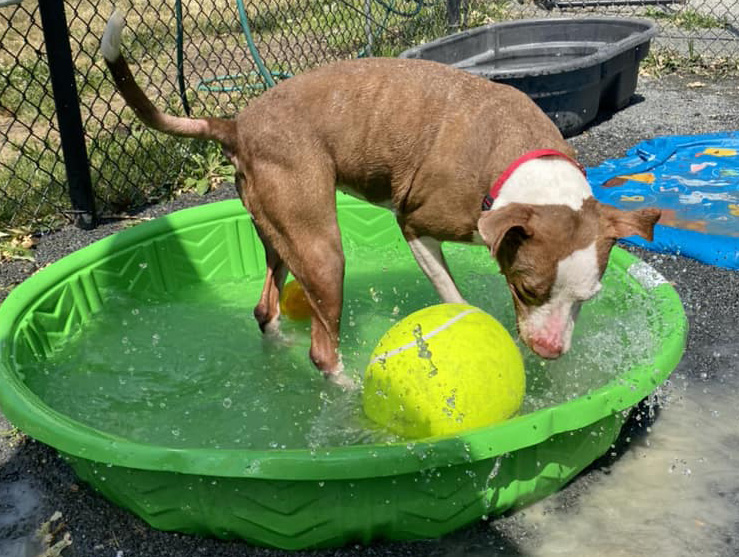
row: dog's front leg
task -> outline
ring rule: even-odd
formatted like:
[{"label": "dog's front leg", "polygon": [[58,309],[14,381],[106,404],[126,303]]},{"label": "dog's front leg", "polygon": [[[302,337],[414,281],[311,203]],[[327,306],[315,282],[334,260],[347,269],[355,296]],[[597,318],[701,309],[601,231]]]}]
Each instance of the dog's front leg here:
[{"label": "dog's front leg", "polygon": [[452,277],[443,255],[440,241],[430,237],[422,237],[418,238],[406,238],[410,248],[419,266],[436,289],[442,301],[446,303],[465,303]]}]

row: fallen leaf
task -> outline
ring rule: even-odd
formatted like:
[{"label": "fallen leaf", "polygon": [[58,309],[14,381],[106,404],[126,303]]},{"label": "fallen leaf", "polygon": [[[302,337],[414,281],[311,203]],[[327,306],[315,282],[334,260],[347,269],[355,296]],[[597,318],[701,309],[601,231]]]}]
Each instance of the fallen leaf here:
[{"label": "fallen leaf", "polygon": [[22,238],[21,238],[19,243],[20,247],[21,247],[28,250],[36,246],[38,242],[36,239],[30,236],[26,236]]}]

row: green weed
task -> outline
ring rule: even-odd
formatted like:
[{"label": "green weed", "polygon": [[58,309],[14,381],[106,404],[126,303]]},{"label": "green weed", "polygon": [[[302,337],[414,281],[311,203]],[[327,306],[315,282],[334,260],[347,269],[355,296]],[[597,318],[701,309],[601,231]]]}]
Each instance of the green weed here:
[{"label": "green weed", "polygon": [[33,251],[32,250],[36,243],[35,239],[31,235],[31,231],[26,227],[21,229],[0,229],[0,261],[5,260],[19,260],[34,261]]},{"label": "green weed", "polygon": [[730,57],[722,58],[708,58],[696,54],[690,49],[687,56],[673,49],[663,48],[657,51],[651,51],[641,63],[640,70],[642,74],[656,77],[676,73],[688,73],[717,79],[731,75],[736,75],[739,70],[739,59]]},{"label": "green weed", "polygon": [[22,431],[16,427],[12,427],[8,430],[0,430],[0,437],[6,438],[8,444],[12,447],[16,447],[22,444],[26,437]]},{"label": "green weed", "polygon": [[183,191],[194,190],[200,195],[204,195],[225,181],[232,183],[234,182],[235,169],[233,165],[227,163],[219,149],[213,143],[207,143],[202,152],[193,153],[185,163],[181,181]]},{"label": "green weed", "polygon": [[675,12],[650,7],[645,10],[645,15],[654,19],[668,22],[684,30],[689,31],[700,29],[724,28],[728,26],[728,22],[725,17],[719,18],[690,9],[685,9]]},{"label": "green weed", "polygon": [[43,523],[36,532],[36,537],[42,546],[42,551],[37,557],[62,557],[64,550],[73,544],[70,532],[63,532],[67,527],[66,523],[61,520],[62,516],[61,512],[55,511],[49,519],[49,520]]}]

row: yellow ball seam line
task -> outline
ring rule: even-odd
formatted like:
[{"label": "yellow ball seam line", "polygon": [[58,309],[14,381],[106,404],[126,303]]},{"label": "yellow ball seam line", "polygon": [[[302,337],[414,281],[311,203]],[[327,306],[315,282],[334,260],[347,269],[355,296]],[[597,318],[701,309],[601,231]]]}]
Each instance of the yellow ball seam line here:
[{"label": "yellow ball seam line", "polygon": [[[476,313],[484,313],[478,308],[471,308],[462,312],[449,320],[430,332],[420,337],[425,341],[442,332],[458,321],[471,314]],[[377,356],[370,361],[370,365],[381,361],[398,354],[406,350],[412,349],[418,345],[418,341],[415,340],[405,345],[384,353],[381,355]]]}]

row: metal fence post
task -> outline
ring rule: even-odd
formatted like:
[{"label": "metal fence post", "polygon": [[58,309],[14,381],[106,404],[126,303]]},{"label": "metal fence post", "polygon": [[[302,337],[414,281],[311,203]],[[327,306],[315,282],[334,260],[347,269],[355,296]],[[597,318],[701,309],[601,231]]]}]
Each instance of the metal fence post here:
[{"label": "metal fence post", "polygon": [[461,15],[461,0],[446,0],[447,12],[447,25],[450,30],[455,31],[460,27]]},{"label": "metal fence post", "polygon": [[93,228],[96,224],[95,204],[89,168],[89,164],[76,84],[63,0],[39,0],[39,6],[52,86],[71,203],[77,226],[86,229]]}]

